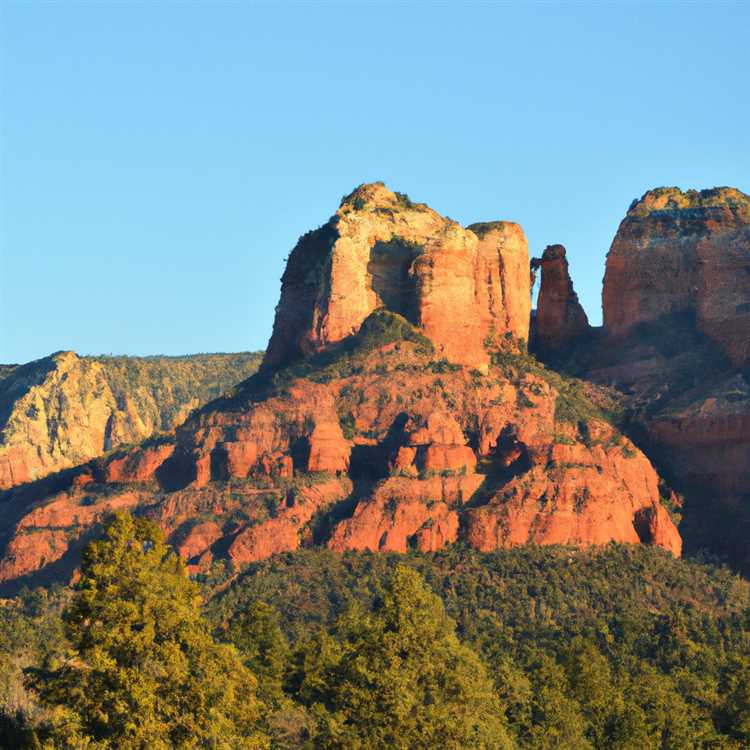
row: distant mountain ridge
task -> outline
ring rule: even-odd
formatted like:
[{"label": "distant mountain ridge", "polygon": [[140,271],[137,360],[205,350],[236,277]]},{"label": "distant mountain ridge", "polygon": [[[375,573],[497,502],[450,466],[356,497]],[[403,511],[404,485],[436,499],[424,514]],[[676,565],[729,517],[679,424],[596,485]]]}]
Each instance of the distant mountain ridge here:
[{"label": "distant mountain ridge", "polygon": [[257,370],[263,353],[211,354],[142,357],[110,356],[81,357],[71,351],[62,351],[24,365],[0,365],[0,489],[39,479],[50,473],[80,464],[125,444],[136,443],[156,433],[171,432],[191,411],[216,397]]}]

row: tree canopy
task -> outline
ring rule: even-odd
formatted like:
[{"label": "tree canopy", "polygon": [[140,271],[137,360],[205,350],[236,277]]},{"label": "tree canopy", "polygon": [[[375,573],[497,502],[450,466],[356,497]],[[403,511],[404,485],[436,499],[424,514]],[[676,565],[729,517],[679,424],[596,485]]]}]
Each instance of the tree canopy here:
[{"label": "tree canopy", "polygon": [[441,600],[426,587],[418,572],[400,565],[392,574],[383,601],[372,613],[355,606],[340,618],[333,636],[323,635],[301,650],[297,692],[299,700],[310,708],[318,723],[314,747],[347,750],[427,750],[432,748],[498,750],[512,747],[504,725],[503,712],[481,659],[469,648],[458,641],[454,623],[446,614]]},{"label": "tree canopy", "polygon": [[64,614],[65,630],[73,648],[60,663],[31,673],[31,682],[43,704],[54,707],[49,747],[106,750],[192,750],[199,747],[220,750],[255,750],[269,746],[266,737],[257,729],[262,707],[256,695],[256,680],[232,645],[215,643],[202,616],[199,587],[188,579],[183,563],[165,543],[162,531],[150,522],[123,514],[116,516],[101,540],[92,542],[85,550],[80,579],[71,605]]}]

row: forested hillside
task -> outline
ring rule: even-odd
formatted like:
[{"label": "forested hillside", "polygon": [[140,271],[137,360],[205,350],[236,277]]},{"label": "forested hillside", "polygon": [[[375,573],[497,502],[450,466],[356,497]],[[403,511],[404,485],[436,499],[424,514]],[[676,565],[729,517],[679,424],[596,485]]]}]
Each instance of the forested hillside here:
[{"label": "forested hillside", "polygon": [[[308,550],[280,555],[250,566],[229,586],[202,579],[203,617],[217,642],[233,643],[258,681],[257,695],[264,705],[256,725],[272,748],[385,748],[370,722],[408,740],[404,747],[514,747],[532,750],[567,748],[683,750],[687,748],[746,748],[750,739],[750,585],[729,570],[696,561],[677,560],[656,547],[611,545],[598,550],[530,546],[482,554],[459,545],[437,553],[401,555]],[[66,590],[29,592],[3,606],[0,635],[6,732],[18,732],[25,722],[43,728],[53,715],[34,690],[23,687],[22,668],[60,665],[72,630],[61,622],[60,610],[72,595]],[[461,744],[442,734],[439,706],[426,711],[424,734],[381,702],[384,692],[418,712],[425,681],[433,672],[438,683],[451,673],[455,689],[495,716]],[[420,631],[392,652],[382,645],[393,631],[394,583],[403,567],[416,571],[441,604],[407,581],[399,612]],[[107,594],[97,586],[83,588],[90,606]],[[132,564],[114,579],[127,590]],[[167,573],[161,569],[150,572],[155,588]],[[447,744],[419,744],[426,735]]]}]

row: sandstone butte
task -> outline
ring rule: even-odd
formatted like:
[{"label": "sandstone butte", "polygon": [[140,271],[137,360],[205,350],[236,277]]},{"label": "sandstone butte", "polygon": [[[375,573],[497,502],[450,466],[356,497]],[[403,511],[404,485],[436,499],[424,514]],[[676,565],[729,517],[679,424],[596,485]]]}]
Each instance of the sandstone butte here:
[{"label": "sandstone butte", "polygon": [[304,236],[291,253],[282,281],[281,297],[264,365],[272,369],[321,350],[354,334],[373,311],[383,307],[406,318],[433,342],[438,358],[483,369],[490,363],[485,339],[507,335],[528,340],[531,303],[529,284],[529,258],[526,238],[519,225],[507,221],[478,224],[465,228],[401,194],[391,192],[381,182],[361,186],[343,200],[339,210],[324,226]]},{"label": "sandstone butte", "polygon": [[[631,423],[640,435],[640,443],[673,487],[685,496],[684,521],[680,528],[689,549],[710,548],[744,571],[750,571],[750,419],[750,197],[733,188],[683,192],[675,188],[659,188],[634,201],[619,228],[607,258],[603,293],[604,327],[575,347],[565,342],[553,353],[572,359],[589,380],[614,386],[626,394]],[[546,319],[548,310],[537,310],[537,321]],[[548,267],[542,265],[542,288]],[[558,284],[559,272],[549,281]],[[547,306],[541,298],[538,307]]]},{"label": "sandstone butte", "polygon": [[199,355],[183,357],[80,357],[68,350],[0,373],[0,490],[42,478],[48,474],[78,465],[125,444],[137,443],[156,433],[172,431],[191,411],[235,384],[240,379],[253,373],[259,364],[259,354]]},{"label": "sandstone butte", "polygon": [[143,513],[160,523],[193,571],[209,571],[215,560],[227,560],[233,569],[274,554],[314,545],[337,550],[437,550],[459,540],[483,551],[527,543],[587,546],[615,542],[656,544],[679,556],[682,539],[661,500],[659,478],[648,458],[607,420],[615,400],[610,391],[550,372],[525,352],[530,316],[530,264],[524,235],[516,224],[500,222],[463,227],[377,183],[353,191],[326,225],[302,238],[289,258],[269,349],[260,372],[193,414],[173,434],[8,492],[0,508],[0,579],[6,587],[70,576],[81,546],[105,516],[118,507]]},{"label": "sandstone butte", "polygon": [[714,341],[736,368],[746,367],[750,361],[750,197],[733,188],[683,192],[676,188],[662,188],[649,192],[633,203],[618,230],[607,257],[603,297],[604,329],[614,335],[627,333],[640,323],[655,321],[666,315],[688,313],[694,316],[699,329]]}]

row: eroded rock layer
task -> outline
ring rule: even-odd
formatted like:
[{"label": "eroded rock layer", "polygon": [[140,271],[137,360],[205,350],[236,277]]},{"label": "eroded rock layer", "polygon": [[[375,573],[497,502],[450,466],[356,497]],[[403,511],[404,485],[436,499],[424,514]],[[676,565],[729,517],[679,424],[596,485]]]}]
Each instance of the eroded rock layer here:
[{"label": "eroded rock layer", "polygon": [[674,488],[684,495],[684,522],[680,527],[689,550],[709,549],[743,570],[750,570],[750,473],[750,392],[747,367],[750,360],[750,198],[732,187],[683,192],[673,187],[654,190],[633,203],[621,224],[608,256],[604,285],[604,330],[577,351],[572,359],[578,371],[597,382],[614,386],[626,394],[631,430]]},{"label": "eroded rock layer", "polygon": [[0,570],[0,581],[26,581],[60,571],[97,523],[113,509],[127,508],[150,515],[164,527],[193,570],[208,570],[217,557],[228,560],[235,567],[301,546],[326,545],[335,550],[435,550],[461,539],[482,550],[527,543],[585,546],[610,542],[654,543],[680,555],[681,538],[660,500],[657,475],[648,459],[590,403],[607,397],[548,372],[527,355],[506,354],[485,373],[439,360],[421,344],[404,340],[351,348],[300,375],[287,371],[249,380],[233,400],[221,400],[191,417],[171,440],[157,441],[88,465],[60,479],[64,486],[26,487],[1,505],[0,525],[8,530]]}]

